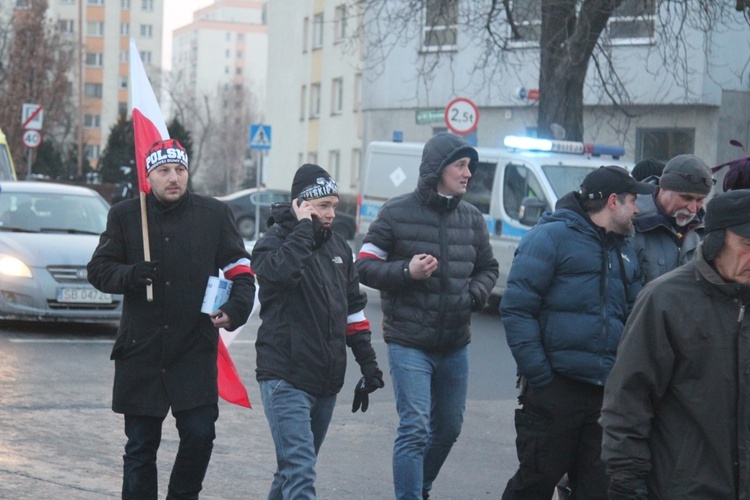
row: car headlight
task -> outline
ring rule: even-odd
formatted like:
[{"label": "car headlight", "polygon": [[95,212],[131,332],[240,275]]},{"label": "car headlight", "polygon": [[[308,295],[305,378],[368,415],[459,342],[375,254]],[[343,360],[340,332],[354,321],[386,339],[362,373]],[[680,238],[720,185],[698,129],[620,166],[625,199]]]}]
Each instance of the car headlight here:
[{"label": "car headlight", "polygon": [[30,268],[23,262],[17,258],[12,256],[0,254],[0,275],[10,276],[15,277],[32,278],[32,274]]}]

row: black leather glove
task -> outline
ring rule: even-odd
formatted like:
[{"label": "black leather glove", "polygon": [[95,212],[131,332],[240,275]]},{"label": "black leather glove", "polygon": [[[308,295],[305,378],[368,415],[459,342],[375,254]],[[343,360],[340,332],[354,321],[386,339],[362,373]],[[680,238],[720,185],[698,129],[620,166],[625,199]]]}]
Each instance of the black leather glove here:
[{"label": "black leather glove", "polygon": [[362,367],[362,372],[366,374],[360,378],[355,387],[352,411],[354,413],[361,409],[362,412],[366,412],[369,406],[369,394],[380,388],[384,387],[384,383],[382,379],[382,374],[377,365],[374,363],[367,366]]},{"label": "black leather glove", "polygon": [[156,269],[158,265],[158,261],[141,261],[133,265],[128,275],[129,281],[131,287],[144,287],[153,283],[156,276]]}]

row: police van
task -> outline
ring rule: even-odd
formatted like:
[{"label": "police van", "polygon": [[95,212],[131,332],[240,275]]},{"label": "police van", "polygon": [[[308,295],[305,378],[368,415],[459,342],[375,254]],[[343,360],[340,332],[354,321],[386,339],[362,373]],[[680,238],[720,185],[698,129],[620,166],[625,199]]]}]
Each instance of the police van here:
[{"label": "police van", "polygon": [[[583,179],[588,173],[602,165],[619,165],[631,170],[632,164],[620,160],[624,153],[622,147],[511,136],[504,137],[504,148],[477,148],[479,161],[463,199],[477,207],[482,213],[486,221],[494,254],[499,263],[500,276],[492,293],[496,301],[503,294],[515,250],[522,236],[534,226],[544,211],[552,211],[558,199],[571,191],[578,190]],[[371,222],[375,220],[380,208],[389,198],[410,192],[416,188],[424,143],[371,142],[366,152],[363,178],[358,199],[358,222],[355,246],[359,248]]]},{"label": "police van", "polygon": [[5,135],[0,128],[0,181],[16,180],[16,174],[8,143]]}]

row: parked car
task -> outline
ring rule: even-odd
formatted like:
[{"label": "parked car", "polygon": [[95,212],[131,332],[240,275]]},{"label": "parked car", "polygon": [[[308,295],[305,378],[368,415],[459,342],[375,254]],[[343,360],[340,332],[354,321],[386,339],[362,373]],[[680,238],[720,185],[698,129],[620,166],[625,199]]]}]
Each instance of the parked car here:
[{"label": "parked car", "polygon": [[[267,229],[267,221],[271,213],[271,204],[290,201],[291,192],[277,189],[257,188],[249,188],[216,198],[228,204],[233,213],[240,233],[245,240],[251,240],[255,239],[256,222],[256,205],[259,206],[260,222],[260,231],[264,233]],[[337,211],[332,227],[333,230],[341,234],[345,239],[350,240],[354,237],[357,222],[353,216],[342,211]]]},{"label": "parked car", "polygon": [[0,182],[0,319],[105,323],[119,321],[122,307],[122,296],[99,292],[88,283],[86,266],[105,228],[109,206],[105,199],[87,187],[32,181]]}]

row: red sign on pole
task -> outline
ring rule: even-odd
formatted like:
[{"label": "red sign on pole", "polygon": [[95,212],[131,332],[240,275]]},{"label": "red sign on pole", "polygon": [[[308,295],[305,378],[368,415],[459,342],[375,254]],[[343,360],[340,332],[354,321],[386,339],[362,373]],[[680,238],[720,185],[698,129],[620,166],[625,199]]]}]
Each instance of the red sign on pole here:
[{"label": "red sign on pole", "polygon": [[469,134],[475,130],[478,124],[479,113],[476,105],[471,100],[464,98],[457,98],[449,103],[445,110],[445,121],[449,129],[456,134],[463,135]]}]

